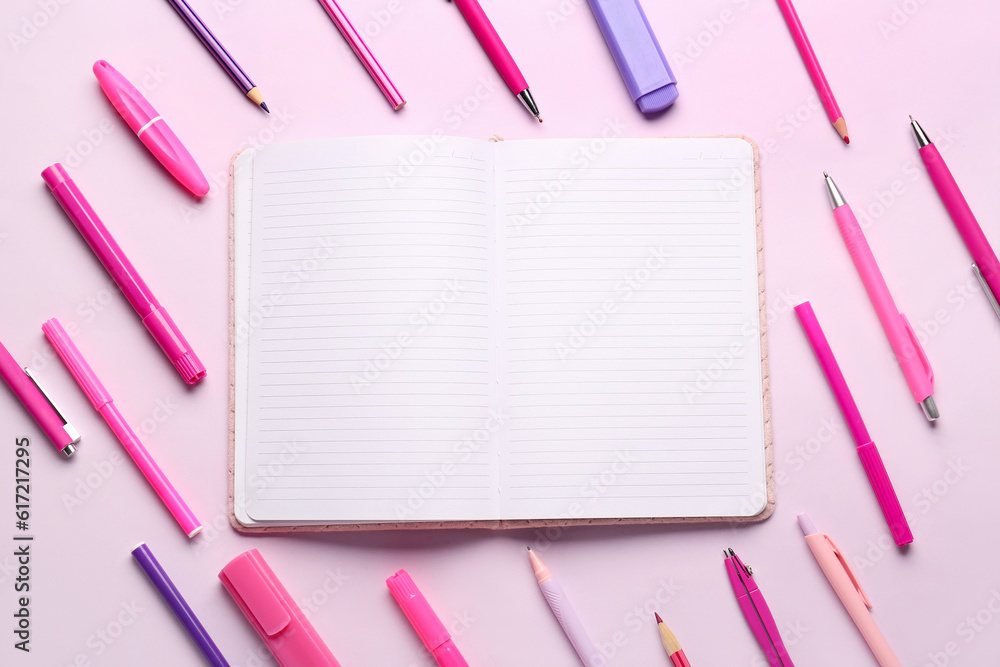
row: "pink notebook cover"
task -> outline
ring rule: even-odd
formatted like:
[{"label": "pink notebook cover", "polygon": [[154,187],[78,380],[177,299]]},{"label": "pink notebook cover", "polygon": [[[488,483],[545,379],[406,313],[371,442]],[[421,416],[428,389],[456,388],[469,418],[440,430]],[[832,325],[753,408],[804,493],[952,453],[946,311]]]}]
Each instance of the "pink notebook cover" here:
[{"label": "pink notebook cover", "polygon": [[760,322],[761,362],[767,501],[761,513],[746,517],[673,517],[513,520],[441,521],[398,522],[249,526],[243,524],[237,519],[234,509],[235,441],[235,256],[235,212],[234,165],[239,152],[234,155],[230,163],[230,307],[229,312],[230,332],[229,385],[230,389],[228,474],[229,480],[228,502],[230,523],[239,533],[248,534],[348,531],[451,529],[458,528],[491,529],[508,529],[597,525],[632,525],[698,523],[755,523],[767,519],[774,512],[775,498],[774,468],[766,323],[759,155],[757,144],[749,137],[742,135],[716,135],[714,136],[745,139],[753,147],[758,295]]}]

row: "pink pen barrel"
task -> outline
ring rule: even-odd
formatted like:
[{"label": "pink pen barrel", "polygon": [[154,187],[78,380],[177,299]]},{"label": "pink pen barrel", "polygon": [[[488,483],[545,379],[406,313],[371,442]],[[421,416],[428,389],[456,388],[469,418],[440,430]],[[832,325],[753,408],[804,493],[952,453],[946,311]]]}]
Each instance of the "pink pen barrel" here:
[{"label": "pink pen barrel", "polygon": [[933,375],[914,332],[907,321],[899,312],[858,222],[849,205],[845,204],[834,209],[834,215],[839,229],[901,368],[916,403],[922,403],[933,394]]},{"label": "pink pen barrel", "polygon": [[125,420],[114,404],[109,402],[102,407],[99,411],[117,437],[128,454],[149,484],[187,536],[192,537],[202,530],[202,525],[142,444],[138,437]]},{"label": "pink pen barrel", "polygon": [[457,6],[503,79],[513,93],[517,95],[528,88],[527,82],[492,24],[476,0],[454,0]]},{"label": "pink pen barrel", "polygon": [[935,145],[931,143],[920,148],[919,152],[930,177],[946,208],[979,270],[994,296],[1000,302],[1000,262],[972,211],[962,192]]},{"label": "pink pen barrel", "polygon": [[15,396],[34,419],[43,432],[57,450],[69,457],[73,452],[73,440],[66,431],[63,422],[42,393],[23,370],[5,347],[0,342],[0,375]]},{"label": "pink pen barrel", "polygon": [[878,450],[874,443],[870,441],[857,447],[858,454],[891,534],[897,546],[903,546],[913,542],[913,535]]}]

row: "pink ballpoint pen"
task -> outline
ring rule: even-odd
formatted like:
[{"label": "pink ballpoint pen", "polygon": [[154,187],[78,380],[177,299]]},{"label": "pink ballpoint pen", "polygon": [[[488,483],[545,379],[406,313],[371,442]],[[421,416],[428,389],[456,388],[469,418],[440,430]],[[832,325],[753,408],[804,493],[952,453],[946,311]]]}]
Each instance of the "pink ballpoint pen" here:
[{"label": "pink ballpoint pen", "polygon": [[580,619],[567,597],[561,585],[535,553],[528,547],[529,558],[538,584],[553,614],[575,650],[582,664],[586,667],[600,667],[608,661],[598,650],[589,636]]},{"label": "pink ballpoint pen", "polygon": [[200,198],[209,192],[208,181],[191,155],[159,114],[138,90],[120,73],[104,60],[98,60],[92,68],[102,89],[114,107],[141,141],[174,178],[193,194]]},{"label": "pink ballpoint pen", "polygon": [[771,667],[795,667],[784,645],[772,614],[753,577],[753,571],[741,561],[732,548],[723,551],[726,571],[741,611],[757,641],[761,647]]},{"label": "pink ballpoint pen", "polygon": [[794,308],[796,314],[840,407],[856,445],[859,457],[896,544],[901,546],[913,542],[913,537],[895,491],[877,448],[869,434],[833,352],[809,302],[805,301]]},{"label": "pink ballpoint pen", "polygon": [[809,548],[828,581],[856,625],[881,667],[902,667],[902,664],[894,653],[869,612],[872,606],[846,559],[829,535],[819,533],[806,513],[800,513],[798,517],[798,522]]},{"label": "pink ballpoint pen", "polygon": [[529,90],[527,82],[498,34],[477,0],[453,0],[457,6],[506,84],[530,112],[542,123],[539,110]]},{"label": "pink ballpoint pen", "polygon": [[362,63],[392,106],[394,110],[399,110],[405,105],[406,101],[392,82],[359,33],[335,0],[319,0],[356,55]]},{"label": "pink ballpoint pen", "polygon": [[940,416],[933,397],[933,371],[922,347],[906,317],[898,311],[885,280],[881,273],[856,217],[830,176],[824,171],[824,177],[830,194],[836,222],[904,375],[915,401],[919,404],[928,420],[933,422]]},{"label": "pink ballpoint pen", "polygon": [[95,409],[105,420],[117,438],[168,510],[189,538],[194,536],[203,529],[201,524],[142,444],[113,402],[112,398],[57,319],[51,319],[41,326],[45,335]]},{"label": "pink ballpoint pen", "polygon": [[939,152],[917,121],[910,116],[911,125],[917,138],[920,154],[930,177],[964,242],[973,258],[972,268],[996,314],[1000,318],[1000,262],[988,241],[958,185]]}]

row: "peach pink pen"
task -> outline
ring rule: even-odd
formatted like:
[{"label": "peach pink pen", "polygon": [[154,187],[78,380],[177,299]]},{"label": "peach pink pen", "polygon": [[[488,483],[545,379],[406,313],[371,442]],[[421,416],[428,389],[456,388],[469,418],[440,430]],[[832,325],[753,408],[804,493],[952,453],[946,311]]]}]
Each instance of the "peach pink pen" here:
[{"label": "peach pink pen", "polygon": [[606,664],[606,660],[593,643],[575,610],[570,603],[562,587],[549,570],[528,546],[528,553],[538,585],[544,596],[553,614],[577,653],[582,664],[586,667],[599,667]]}]

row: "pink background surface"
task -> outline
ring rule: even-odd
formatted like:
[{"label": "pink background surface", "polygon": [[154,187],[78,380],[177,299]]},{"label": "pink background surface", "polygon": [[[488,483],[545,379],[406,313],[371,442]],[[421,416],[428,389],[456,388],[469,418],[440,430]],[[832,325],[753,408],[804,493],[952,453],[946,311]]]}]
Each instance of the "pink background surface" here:
[{"label": "pink background surface", "polygon": [[[985,665],[1000,653],[1000,586],[996,490],[1000,327],[969,270],[970,259],[920,164],[906,115],[913,112],[939,145],[994,245],[1000,244],[997,151],[997,3],[914,0],[800,1],[798,9],[847,118],[853,144],[845,148],[826,119],[776,6],[771,0],[644,3],[679,81],[680,99],[666,115],[645,119],[632,104],[585,1],[483,2],[528,80],[546,121],[540,127],[509,94],[453,5],[443,2],[351,0],[343,5],[410,103],[394,114],[316,1],[195,0],[191,2],[260,87],[273,113],[268,117],[245,99],[165,1],[5,0],[0,18],[4,100],[0,189],[0,282],[3,342],[20,362],[32,364],[85,436],[77,457],[62,461],[5,389],[0,406],[0,663],[40,665],[201,665],[200,655],[128,554],[139,541],[148,542],[234,666],[274,664],[217,579],[218,570],[239,552],[258,547],[344,665],[427,665],[432,662],[386,590],[384,579],[401,567],[411,571],[472,665],[575,665],[577,660],[536,588],[523,546],[540,549],[612,665],[665,665],[651,611],[663,614],[695,665],[765,665],[726,581],[719,549],[731,545],[751,564],[798,665],[875,664],[807,549],[793,518],[803,510],[838,541],[869,593],[877,620],[905,665]],[[621,123],[624,136],[745,133],[760,144],[778,510],[762,525],[576,529],[557,533],[420,532],[250,538],[237,535],[227,523],[227,167],[234,151],[255,143],[353,135],[439,132],[474,137],[582,137],[599,135],[608,122]],[[62,160],[210,369],[204,385],[187,391],[41,182],[40,170]],[[828,169],[858,213],[868,212],[867,236],[900,307],[921,333],[936,374],[941,421],[931,428],[912,399],[835,226],[820,175]],[[45,341],[39,327],[50,316],[79,326],[77,343],[207,528],[192,542],[179,532]],[[910,516],[916,543],[904,554],[892,546],[841,416],[790,308],[811,298]],[[90,65],[103,57],[141,87],[196,157],[214,186],[205,201],[192,201],[130,133],[100,91]],[[32,653],[13,650],[14,439],[32,437]]]}]

